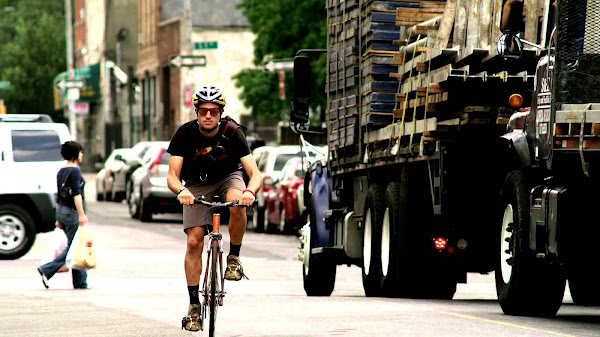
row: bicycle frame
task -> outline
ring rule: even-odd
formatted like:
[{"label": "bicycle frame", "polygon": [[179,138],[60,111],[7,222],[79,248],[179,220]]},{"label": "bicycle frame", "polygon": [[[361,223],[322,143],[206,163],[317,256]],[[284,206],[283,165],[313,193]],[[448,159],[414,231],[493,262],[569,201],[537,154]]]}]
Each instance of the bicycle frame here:
[{"label": "bicycle frame", "polygon": [[[222,256],[223,252],[223,244],[222,235],[220,232],[220,213],[213,213],[213,231],[207,235],[209,236],[207,251],[206,269],[205,269],[202,294],[203,294],[204,317],[205,319],[211,305],[212,301],[216,301],[216,305],[214,305],[214,313],[211,311],[209,330],[211,337],[214,332],[214,329],[216,317],[216,308],[223,305],[223,297],[225,296],[224,285],[224,277]],[[219,268],[216,271],[218,275],[216,284],[213,284],[211,277],[215,268]],[[217,254],[216,256],[212,254]]]}]

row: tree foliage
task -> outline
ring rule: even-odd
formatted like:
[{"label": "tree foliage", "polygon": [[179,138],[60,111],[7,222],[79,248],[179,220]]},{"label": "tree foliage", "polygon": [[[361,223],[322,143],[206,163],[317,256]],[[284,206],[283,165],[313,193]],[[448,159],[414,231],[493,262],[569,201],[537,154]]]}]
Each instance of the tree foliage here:
[{"label": "tree foliage", "polygon": [[[252,32],[257,36],[254,42],[254,62],[256,66],[262,68],[264,62],[270,59],[292,59],[300,49],[324,49],[326,45],[326,13],[324,0],[241,0],[239,6],[250,23]],[[274,73],[267,73],[260,69],[245,69],[234,76],[237,86],[242,88],[241,98],[246,106],[252,108],[253,114],[262,120],[275,118],[279,120],[288,114],[292,96],[292,73],[286,73],[286,99],[282,101],[279,97],[278,75]],[[323,111],[326,99],[324,91],[326,55],[322,54],[316,58],[312,70],[313,85],[311,87],[311,107],[315,110]]]},{"label": "tree foliage", "polygon": [[8,113],[35,113],[51,115],[55,121],[64,121],[62,113],[54,111],[53,85],[52,80],[57,74],[66,70],[66,57],[64,1],[32,0],[0,0],[0,44],[1,48],[0,57],[0,80],[10,82],[10,89],[0,90],[0,98],[4,99]]}]

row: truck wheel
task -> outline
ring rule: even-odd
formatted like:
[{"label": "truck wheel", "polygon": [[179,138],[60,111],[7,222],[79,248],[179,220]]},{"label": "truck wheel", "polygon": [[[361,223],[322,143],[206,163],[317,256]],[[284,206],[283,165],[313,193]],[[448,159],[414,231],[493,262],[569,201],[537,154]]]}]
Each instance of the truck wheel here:
[{"label": "truck wheel", "polygon": [[21,207],[15,204],[6,204],[0,206],[0,260],[11,260],[20,258],[30,250],[35,240],[36,232],[36,228],[34,222],[28,212]]},{"label": "truck wheel", "polygon": [[382,280],[383,294],[386,296],[397,296],[399,292],[398,282],[400,282],[401,266],[401,261],[405,260],[409,257],[401,254],[407,248],[401,242],[403,238],[402,231],[403,226],[406,226],[406,216],[402,213],[406,211],[406,203],[407,199],[400,197],[400,182],[392,182],[388,184],[385,193],[385,208],[382,221],[381,254],[381,260],[382,272],[381,276]]},{"label": "truck wheel", "polygon": [[366,198],[364,210],[363,252],[362,273],[363,286],[366,296],[370,297],[382,295],[382,288],[381,245],[381,227],[384,210],[384,194],[383,189],[380,184],[374,184],[370,185]]},{"label": "truck wheel", "polygon": [[305,291],[308,296],[330,296],[334,288],[336,275],[336,265],[321,254],[311,254],[311,251],[314,246],[314,239],[311,234],[311,222],[308,222],[301,230],[300,240],[301,242],[301,255],[303,262],[303,282]]},{"label": "truck wheel", "polygon": [[562,304],[566,280],[558,267],[536,259],[533,252],[529,252],[529,190],[525,173],[521,170],[515,170],[508,174],[502,189],[501,197],[503,210],[501,226],[500,259],[495,273],[497,293],[500,305],[505,314],[514,315],[539,316],[554,316]]}]

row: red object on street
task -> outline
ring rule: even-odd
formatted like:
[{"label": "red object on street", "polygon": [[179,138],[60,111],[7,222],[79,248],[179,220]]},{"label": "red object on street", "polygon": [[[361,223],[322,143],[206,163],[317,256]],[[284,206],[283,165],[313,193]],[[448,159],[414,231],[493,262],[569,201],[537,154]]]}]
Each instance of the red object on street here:
[{"label": "red object on street", "polygon": [[191,87],[192,86],[189,85],[185,86],[184,97],[184,101],[186,106],[189,108],[192,106],[192,92]]}]

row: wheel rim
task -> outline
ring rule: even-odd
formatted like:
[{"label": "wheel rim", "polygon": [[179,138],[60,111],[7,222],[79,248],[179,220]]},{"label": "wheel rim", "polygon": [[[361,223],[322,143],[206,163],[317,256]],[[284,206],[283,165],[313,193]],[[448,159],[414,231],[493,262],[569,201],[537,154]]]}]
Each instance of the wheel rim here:
[{"label": "wheel rim", "polygon": [[258,228],[258,208],[256,207],[253,208],[252,221],[252,229],[254,229]]},{"label": "wheel rim", "polygon": [[512,241],[512,235],[514,227],[513,223],[514,219],[514,214],[513,210],[512,205],[509,204],[505,209],[503,217],[502,225],[501,240],[501,253],[500,251],[501,259],[500,263],[501,267],[502,277],[505,284],[508,284],[512,271],[513,252]]},{"label": "wheel rim", "polygon": [[286,208],[282,209],[280,216],[280,220],[279,227],[281,233],[282,231],[282,234],[285,230],[285,221],[286,213],[285,209]]},{"label": "wheel rim", "polygon": [[269,224],[269,220],[268,216],[269,216],[268,212],[268,208],[265,204],[264,218],[263,225],[263,231],[266,232],[268,231]]},{"label": "wheel rim", "polygon": [[370,208],[366,213],[365,220],[364,236],[363,243],[363,261],[364,271],[365,275],[369,275],[370,266],[371,258],[371,237],[372,233],[371,214]]},{"label": "wheel rim", "polygon": [[310,246],[311,238],[311,234],[310,223],[308,223],[308,224],[304,226],[303,235],[304,235],[303,240],[303,266],[305,274],[306,275],[308,275],[309,271],[309,266],[310,252],[311,248]]},{"label": "wheel rim", "polygon": [[381,251],[382,272],[384,276],[387,276],[389,268],[389,264],[390,258],[389,259],[390,251],[390,223],[389,208],[386,208],[384,214],[382,226]]},{"label": "wheel rim", "polygon": [[136,198],[132,188],[130,189],[128,203],[130,215],[133,216],[137,213],[138,209],[138,206]]},{"label": "wheel rim", "polygon": [[24,223],[17,217],[13,215],[4,215],[0,217],[0,250],[5,251],[9,251],[14,249],[20,246],[24,241],[26,237],[26,231]]}]

